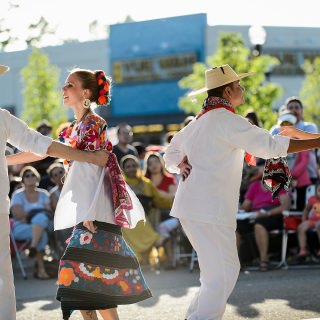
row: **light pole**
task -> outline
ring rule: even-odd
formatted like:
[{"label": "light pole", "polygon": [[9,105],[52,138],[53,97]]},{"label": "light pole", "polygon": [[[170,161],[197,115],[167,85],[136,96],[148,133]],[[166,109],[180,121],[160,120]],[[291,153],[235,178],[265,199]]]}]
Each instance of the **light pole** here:
[{"label": "light pole", "polygon": [[252,55],[255,57],[260,56],[262,52],[262,48],[266,40],[266,33],[265,29],[261,26],[255,25],[257,26],[251,26],[248,31],[249,39],[252,45],[254,46],[252,51]]}]

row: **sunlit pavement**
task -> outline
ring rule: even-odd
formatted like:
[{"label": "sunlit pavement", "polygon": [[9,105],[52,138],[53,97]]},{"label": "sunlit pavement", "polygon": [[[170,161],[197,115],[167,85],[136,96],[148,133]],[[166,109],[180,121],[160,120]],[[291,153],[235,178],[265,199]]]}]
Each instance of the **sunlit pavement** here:
[{"label": "sunlit pavement", "polygon": [[[228,302],[224,320],[247,319],[267,319],[271,320],[282,319],[294,320],[309,319],[320,319],[320,265],[319,267],[269,271],[262,273],[258,271],[241,272],[235,289]],[[185,266],[172,271],[161,271],[157,273],[144,267],[144,273],[153,293],[153,298],[138,304],[118,307],[120,319],[125,320],[146,319],[155,320],[166,319],[179,320],[184,319],[184,315],[189,303],[197,289],[199,274],[198,268],[191,274]],[[55,300],[56,280],[43,281],[34,279],[30,275],[28,280],[23,280],[18,269],[15,269],[16,279],[17,309],[17,320],[47,319],[62,319],[59,308],[59,303]],[[82,319],[79,313],[75,312],[70,319]]]}]

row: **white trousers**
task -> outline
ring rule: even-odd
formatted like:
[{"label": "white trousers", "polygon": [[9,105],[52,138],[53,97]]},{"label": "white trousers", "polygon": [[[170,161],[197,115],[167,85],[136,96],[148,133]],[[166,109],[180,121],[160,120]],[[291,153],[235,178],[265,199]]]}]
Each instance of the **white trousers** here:
[{"label": "white trousers", "polygon": [[0,214],[0,320],[16,320],[16,307],[15,292],[13,275],[11,259],[10,252],[10,241],[9,234],[10,230],[8,214]]},{"label": "white trousers", "polygon": [[186,320],[218,320],[222,319],[226,306],[227,301],[233,290],[239,274],[240,266],[237,250],[235,230],[230,227],[205,223],[181,218],[180,222],[191,244],[197,253],[200,270],[200,287],[193,299],[186,314]]}]

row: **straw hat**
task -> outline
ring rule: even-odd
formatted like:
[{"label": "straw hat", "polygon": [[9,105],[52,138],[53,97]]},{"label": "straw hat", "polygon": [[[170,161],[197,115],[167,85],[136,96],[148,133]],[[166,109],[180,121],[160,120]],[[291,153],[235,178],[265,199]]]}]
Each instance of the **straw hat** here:
[{"label": "straw hat", "polygon": [[2,65],[0,65],[0,75],[1,75],[8,71],[9,69],[9,67]]},{"label": "straw hat", "polygon": [[227,64],[226,65],[215,67],[206,71],[205,74],[205,87],[199,89],[191,92],[187,95],[191,96],[199,94],[215,88],[217,88],[230,83],[234,82],[251,75],[255,73],[256,72],[250,72],[246,73],[238,74]]}]

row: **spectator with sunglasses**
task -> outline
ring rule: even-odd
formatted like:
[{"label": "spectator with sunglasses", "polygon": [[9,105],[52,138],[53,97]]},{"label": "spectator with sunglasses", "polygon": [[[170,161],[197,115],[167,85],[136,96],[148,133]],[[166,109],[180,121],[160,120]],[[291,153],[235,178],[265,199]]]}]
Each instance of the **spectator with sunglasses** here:
[{"label": "spectator with sunglasses", "polygon": [[31,241],[29,257],[36,257],[36,264],[35,277],[42,280],[49,279],[49,275],[46,272],[43,259],[44,255],[44,250],[48,242],[48,234],[47,232],[50,225],[50,216],[47,214],[51,212],[50,199],[49,193],[45,189],[37,188],[40,180],[40,174],[34,167],[26,166],[21,171],[20,176],[22,180],[23,188],[19,189],[13,193],[11,201],[11,210],[14,220],[13,234],[15,239],[21,241]]}]

